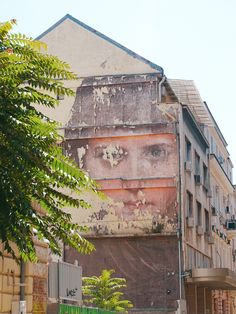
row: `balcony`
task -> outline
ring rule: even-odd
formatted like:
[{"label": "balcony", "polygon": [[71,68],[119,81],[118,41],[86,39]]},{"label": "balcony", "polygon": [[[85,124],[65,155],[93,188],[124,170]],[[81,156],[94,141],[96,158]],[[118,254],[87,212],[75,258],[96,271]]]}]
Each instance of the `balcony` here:
[{"label": "balcony", "polygon": [[226,222],[227,236],[230,240],[234,238],[235,236],[236,238],[236,220],[227,220]]},{"label": "balcony", "polygon": [[194,268],[196,269],[192,269],[191,276],[186,280],[188,284],[193,284],[204,287],[215,289],[232,290],[236,290],[236,273],[227,268],[197,268],[199,269]]}]

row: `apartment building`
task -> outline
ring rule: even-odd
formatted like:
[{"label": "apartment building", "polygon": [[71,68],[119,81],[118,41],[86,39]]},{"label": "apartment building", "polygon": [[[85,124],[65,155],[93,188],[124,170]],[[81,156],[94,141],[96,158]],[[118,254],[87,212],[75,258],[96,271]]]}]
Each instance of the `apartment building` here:
[{"label": "apartment building", "polygon": [[[187,105],[196,119],[200,130],[205,139],[206,147],[205,153],[199,154],[199,146],[196,142],[196,137],[192,137],[188,133],[188,128],[185,124],[183,129],[185,140],[185,174],[183,175],[186,192],[186,232],[185,236],[186,248],[186,252],[185,257],[187,262],[185,269],[207,268],[202,272],[199,270],[191,272],[192,278],[187,278],[187,282],[195,282],[196,285],[187,285],[186,293],[188,298],[192,313],[198,313],[198,297],[202,298],[202,303],[209,312],[210,308],[215,313],[235,313],[235,304],[234,293],[227,290],[235,288],[235,239],[234,241],[235,234],[234,218],[235,208],[235,190],[232,181],[232,170],[233,166],[227,150],[227,144],[219,128],[206,103],[202,101],[201,97],[193,81],[179,80],[171,80],[171,85],[181,103]],[[195,312],[192,305],[195,301],[196,299],[196,305]],[[201,290],[198,286],[202,285]],[[219,288],[214,290],[215,286]],[[228,283],[228,278],[231,283]]]},{"label": "apartment building", "polygon": [[87,193],[86,197],[93,206],[87,211],[64,209],[71,212],[74,221],[89,227],[89,231],[86,235],[95,245],[96,251],[90,255],[81,255],[67,247],[64,253],[65,261],[73,263],[78,260],[86,276],[95,275],[105,268],[113,268],[118,276],[126,277],[128,285],[125,296],[134,302],[133,313],[231,313],[235,313],[235,299],[232,291],[236,288],[236,278],[234,256],[234,231],[228,229],[234,229],[234,187],[232,183],[232,167],[226,147],[226,143],[215,121],[192,81],[168,80],[165,76],[162,68],[138,55],[69,15],[68,14],[38,38],[47,43],[49,51],[69,63],[81,79],[65,83],[76,91],[76,98],[61,98],[58,110],[43,109],[45,113],[61,123],[61,129],[65,137],[65,153],[72,158],[99,183],[102,191],[107,195],[107,199],[97,199]]}]

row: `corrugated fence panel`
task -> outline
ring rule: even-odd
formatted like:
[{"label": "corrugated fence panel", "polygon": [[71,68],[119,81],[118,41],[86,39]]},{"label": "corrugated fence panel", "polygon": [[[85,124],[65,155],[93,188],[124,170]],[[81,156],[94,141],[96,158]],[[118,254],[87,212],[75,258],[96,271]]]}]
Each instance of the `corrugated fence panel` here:
[{"label": "corrugated fence panel", "polygon": [[63,262],[53,262],[49,265],[48,288],[48,297],[51,298],[80,302],[82,299],[82,268],[79,266]]},{"label": "corrugated fence panel", "polygon": [[63,262],[59,262],[58,266],[59,268],[59,298],[61,299],[73,301],[81,301],[82,299],[82,268],[78,266],[70,264]]},{"label": "corrugated fence panel", "polygon": [[56,298],[56,300],[59,296],[58,295],[58,263],[51,263],[50,265],[49,263],[48,278],[48,296],[51,298]]}]

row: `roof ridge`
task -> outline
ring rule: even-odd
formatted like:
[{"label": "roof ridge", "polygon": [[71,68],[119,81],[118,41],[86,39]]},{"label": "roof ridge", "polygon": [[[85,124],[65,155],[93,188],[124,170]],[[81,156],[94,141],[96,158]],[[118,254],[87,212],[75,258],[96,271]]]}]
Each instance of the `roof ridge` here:
[{"label": "roof ridge", "polygon": [[121,49],[127,53],[134,58],[135,58],[147,64],[152,68],[156,70],[162,74],[160,75],[164,75],[164,71],[163,68],[152,62],[143,57],[129,49],[107,36],[94,29],[86,24],[75,18],[71,15],[70,14],[66,14],[66,15],[54,24],[41,34],[35,38],[37,39],[35,40],[39,40],[54,29],[63,22],[67,19],[69,19],[87,30],[93,33],[112,44]]}]

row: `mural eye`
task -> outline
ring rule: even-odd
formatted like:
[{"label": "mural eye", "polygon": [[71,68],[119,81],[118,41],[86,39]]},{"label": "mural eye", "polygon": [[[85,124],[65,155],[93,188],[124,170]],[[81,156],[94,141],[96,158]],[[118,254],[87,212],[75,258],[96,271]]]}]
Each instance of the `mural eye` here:
[{"label": "mural eye", "polygon": [[158,157],[161,153],[161,151],[160,150],[156,148],[152,148],[150,151],[150,154],[154,157]]},{"label": "mural eye", "polygon": [[145,157],[150,158],[157,159],[164,158],[166,156],[167,152],[166,148],[167,148],[165,144],[154,144],[156,145],[145,146],[143,149],[143,153]]}]

